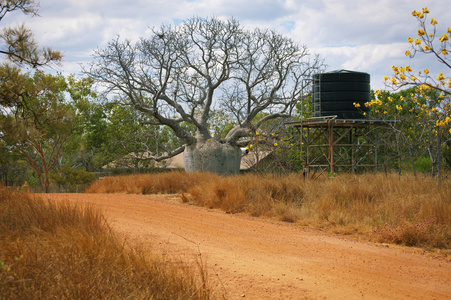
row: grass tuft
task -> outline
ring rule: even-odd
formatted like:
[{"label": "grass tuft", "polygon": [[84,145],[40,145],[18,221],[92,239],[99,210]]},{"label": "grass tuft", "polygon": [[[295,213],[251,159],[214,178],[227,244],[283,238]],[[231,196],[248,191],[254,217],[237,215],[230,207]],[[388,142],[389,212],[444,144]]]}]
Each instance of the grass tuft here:
[{"label": "grass tuft", "polygon": [[213,174],[193,173],[188,173],[177,171],[153,174],[140,174],[106,177],[91,184],[86,190],[87,193],[114,193],[137,194],[166,194],[177,193],[181,191],[186,191],[190,188],[199,184],[199,182],[207,180],[214,180],[219,177]]},{"label": "grass tuft", "polygon": [[195,273],[182,263],[176,265],[155,253],[149,253],[148,249],[127,247],[110,230],[102,215],[91,208],[82,208],[66,205],[58,205],[33,198],[30,194],[9,191],[4,187],[0,186],[0,283],[0,298],[11,299],[191,299],[212,299],[212,294],[206,281],[205,269],[201,266],[198,270],[199,274]]}]

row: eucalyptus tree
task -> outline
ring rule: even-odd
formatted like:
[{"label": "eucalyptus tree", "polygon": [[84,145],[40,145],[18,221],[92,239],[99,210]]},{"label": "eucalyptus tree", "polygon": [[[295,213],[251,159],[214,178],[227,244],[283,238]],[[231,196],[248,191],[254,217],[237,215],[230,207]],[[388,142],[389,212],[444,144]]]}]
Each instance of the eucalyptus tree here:
[{"label": "eucalyptus tree", "polygon": [[[222,20],[215,18],[193,18],[175,26],[165,25],[152,29],[150,36],[135,42],[118,38],[111,41],[106,47],[95,51],[93,62],[85,68],[85,72],[103,86],[107,99],[131,106],[146,117],[146,124],[167,125],[181,141],[183,145],[162,155],[149,157],[149,159],[162,160],[183,152],[186,171],[208,171],[224,174],[236,174],[239,170],[241,155],[240,147],[246,144],[246,139],[267,121],[290,116],[301,95],[307,92],[306,80],[323,67],[323,61],[316,55],[311,55],[305,45],[301,45],[271,30],[263,29],[245,30],[236,19]],[[225,136],[213,136],[209,125],[213,111],[222,111],[232,118],[234,125]],[[256,116],[266,116],[256,121]]]},{"label": "eucalyptus tree", "polygon": [[49,191],[49,171],[58,161],[62,154],[64,146],[77,131],[76,120],[76,113],[72,106],[66,103],[65,94],[67,87],[65,79],[62,75],[55,76],[38,71],[31,76],[22,72],[18,69],[6,64],[0,67],[0,75],[5,73],[14,74],[15,81],[0,81],[0,95],[8,94],[8,98],[22,105],[6,106],[0,104],[0,148],[9,153],[17,155],[19,159],[14,163],[24,165],[35,171],[40,180],[45,193]]}]

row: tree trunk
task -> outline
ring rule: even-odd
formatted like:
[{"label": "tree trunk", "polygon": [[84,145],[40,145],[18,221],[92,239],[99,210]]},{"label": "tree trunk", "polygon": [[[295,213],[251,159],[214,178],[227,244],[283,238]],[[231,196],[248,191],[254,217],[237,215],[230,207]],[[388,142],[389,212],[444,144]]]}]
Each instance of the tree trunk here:
[{"label": "tree trunk", "polygon": [[213,139],[208,140],[198,139],[195,143],[186,146],[183,154],[185,169],[188,172],[194,172],[198,171],[203,172],[210,172],[222,175],[234,175],[239,173],[241,157],[241,151],[239,147],[228,144],[223,144]]}]

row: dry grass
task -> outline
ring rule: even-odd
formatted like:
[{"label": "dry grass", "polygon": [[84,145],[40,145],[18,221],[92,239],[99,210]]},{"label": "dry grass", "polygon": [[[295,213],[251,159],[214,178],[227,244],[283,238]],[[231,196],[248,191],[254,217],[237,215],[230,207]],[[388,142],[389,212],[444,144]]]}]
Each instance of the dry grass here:
[{"label": "dry grass", "polygon": [[[451,181],[445,180],[439,188],[435,178],[427,177],[417,179],[409,175],[399,176],[395,174],[367,174],[359,175],[343,174],[330,179],[322,178],[316,180],[304,179],[301,175],[293,174],[287,176],[259,175],[252,174],[229,177],[221,177],[211,174],[173,172],[164,174],[126,176],[122,177],[106,178],[92,186],[89,191],[129,193],[168,193],[181,192],[182,201],[211,208],[218,208],[231,213],[245,213],[255,216],[268,217],[343,234],[359,234],[375,241],[402,244],[412,246],[442,248],[451,249]],[[111,186],[117,187],[122,184],[128,186],[123,190],[112,190]],[[102,183],[109,187],[102,187]]]},{"label": "dry grass", "polygon": [[175,171],[171,172],[152,174],[141,174],[106,177],[91,184],[86,190],[87,193],[115,193],[138,194],[158,194],[177,193],[181,191],[185,191],[205,180],[213,180],[219,176],[211,174],[189,173]]},{"label": "dry grass", "polygon": [[199,262],[198,274],[189,270],[189,266],[165,259],[155,253],[151,254],[146,249],[129,248],[112,234],[102,216],[91,208],[82,209],[67,205],[58,205],[34,199],[28,194],[8,191],[0,185],[0,298],[5,299],[211,299],[212,294],[207,285],[204,266]]}]

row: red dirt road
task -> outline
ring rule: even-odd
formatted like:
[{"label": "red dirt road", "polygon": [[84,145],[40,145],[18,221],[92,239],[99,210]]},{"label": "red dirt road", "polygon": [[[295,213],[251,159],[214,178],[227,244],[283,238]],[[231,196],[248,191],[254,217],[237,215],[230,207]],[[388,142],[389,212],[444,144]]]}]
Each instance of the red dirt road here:
[{"label": "red dirt road", "polygon": [[64,201],[89,204],[101,210],[114,230],[129,240],[149,242],[186,261],[192,261],[200,252],[206,264],[212,285],[218,285],[217,294],[226,294],[226,299],[433,299],[451,299],[451,262],[444,259],[431,258],[418,252],[376,244],[358,242],[351,239],[311,230],[291,224],[235,215],[179,203],[176,196],[158,196],[111,194],[48,194],[43,198]]}]

